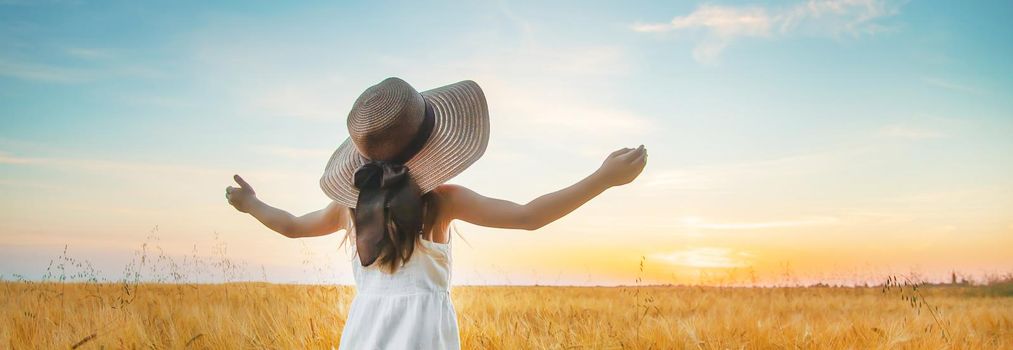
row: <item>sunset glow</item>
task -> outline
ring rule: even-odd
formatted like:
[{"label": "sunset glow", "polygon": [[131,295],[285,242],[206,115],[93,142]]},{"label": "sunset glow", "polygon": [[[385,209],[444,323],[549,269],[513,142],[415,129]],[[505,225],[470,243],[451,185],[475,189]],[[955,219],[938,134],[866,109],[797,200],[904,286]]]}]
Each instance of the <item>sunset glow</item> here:
[{"label": "sunset glow", "polygon": [[317,184],[330,154],[347,136],[345,115],[360,91],[384,78],[397,75],[421,90],[467,79],[480,83],[488,99],[492,128],[488,151],[472,168],[451,181],[486,195],[522,203],[575,182],[594,171],[612,149],[645,144],[651,156],[643,175],[630,185],[611,189],[570,215],[534,232],[491,229],[458,222],[453,237],[454,283],[618,285],[637,282],[683,284],[775,284],[790,280],[862,283],[892,273],[918,273],[930,279],[946,279],[954,272],[976,278],[1013,271],[1013,38],[1012,5],[867,0],[834,4],[825,1],[546,4],[540,2],[390,3],[268,3],[228,8],[206,3],[152,5],[143,9],[112,4],[11,2],[0,5],[0,268],[3,279],[41,279],[51,259],[65,253],[90,262],[107,278],[116,279],[141,247],[173,257],[226,255],[243,268],[243,279],[317,283],[351,283],[351,250],[340,246],[343,233],[301,240],[286,239],[228,205],[222,195],[233,174],[242,174],[264,201],[298,215],[324,207],[329,201]]}]

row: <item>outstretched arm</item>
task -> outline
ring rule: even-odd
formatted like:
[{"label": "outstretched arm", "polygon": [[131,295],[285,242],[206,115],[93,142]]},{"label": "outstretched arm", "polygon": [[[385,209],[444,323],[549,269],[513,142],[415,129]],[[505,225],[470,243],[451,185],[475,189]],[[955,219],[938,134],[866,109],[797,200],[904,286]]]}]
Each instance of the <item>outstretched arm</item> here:
[{"label": "outstretched arm", "polygon": [[540,228],[566,215],[609,188],[629,183],[639,175],[646,164],[647,152],[642,145],[636,149],[626,148],[618,150],[609,155],[597,171],[569,187],[539,197],[526,204],[522,205],[509,201],[486,197],[461,186],[443,185],[438,190],[447,198],[444,208],[447,219],[460,219],[480,226],[534,230]]},{"label": "outstretched arm", "polygon": [[234,180],[241,186],[237,188],[230,186],[226,188],[226,198],[238,211],[250,214],[270,229],[290,238],[295,238],[321,236],[335,232],[346,227],[347,208],[333,201],[322,209],[297,217],[283,210],[271,206],[258,199],[253,188],[238,175],[234,175]]}]

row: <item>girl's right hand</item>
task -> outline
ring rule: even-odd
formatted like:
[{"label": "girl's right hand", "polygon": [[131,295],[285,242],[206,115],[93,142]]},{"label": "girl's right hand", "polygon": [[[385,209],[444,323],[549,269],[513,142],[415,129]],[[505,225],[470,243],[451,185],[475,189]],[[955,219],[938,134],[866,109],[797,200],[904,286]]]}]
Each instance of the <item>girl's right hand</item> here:
[{"label": "girl's right hand", "polygon": [[618,186],[627,184],[633,181],[642,171],[646,165],[647,155],[646,149],[642,144],[637,148],[624,148],[611,153],[596,172],[596,175],[604,181],[609,186]]},{"label": "girl's right hand", "polygon": [[226,198],[231,205],[241,212],[248,213],[251,206],[256,200],[256,194],[252,187],[238,175],[234,175],[234,180],[238,183],[240,187],[227,186],[226,191]]}]

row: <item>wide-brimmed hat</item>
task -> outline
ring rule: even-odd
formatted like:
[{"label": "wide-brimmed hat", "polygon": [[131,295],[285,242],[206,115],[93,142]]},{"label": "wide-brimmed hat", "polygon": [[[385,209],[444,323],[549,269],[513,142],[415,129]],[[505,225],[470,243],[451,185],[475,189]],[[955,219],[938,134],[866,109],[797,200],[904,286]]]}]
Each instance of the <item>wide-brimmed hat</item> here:
[{"label": "wide-brimmed hat", "polygon": [[421,92],[399,78],[388,78],[364,91],[355,102],[347,118],[349,136],[332,155],[320,180],[320,185],[325,194],[335,201],[350,208],[356,207],[359,191],[354,184],[355,171],[370,161],[391,161],[404,164],[414,181],[424,194],[459,174],[481,157],[487,147],[490,127],[487,103],[483,92],[476,82],[467,80]]}]

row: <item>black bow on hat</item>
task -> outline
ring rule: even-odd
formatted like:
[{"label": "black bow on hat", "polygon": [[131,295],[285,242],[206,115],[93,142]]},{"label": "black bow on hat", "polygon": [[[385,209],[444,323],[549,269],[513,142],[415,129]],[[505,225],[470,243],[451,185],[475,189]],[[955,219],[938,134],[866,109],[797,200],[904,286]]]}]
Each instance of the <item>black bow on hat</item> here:
[{"label": "black bow on hat", "polygon": [[[379,257],[381,241],[387,236],[393,241],[395,234],[420,234],[422,229],[422,193],[417,183],[411,178],[409,168],[403,164],[419,151],[428,139],[433,129],[434,119],[432,107],[426,102],[425,116],[418,132],[410,144],[397,156],[390,160],[373,160],[361,165],[354,173],[354,185],[359,191],[354,219],[356,234],[356,247],[362,266],[369,266]],[[392,228],[387,225],[388,217],[392,220],[397,232],[391,232]]]}]

